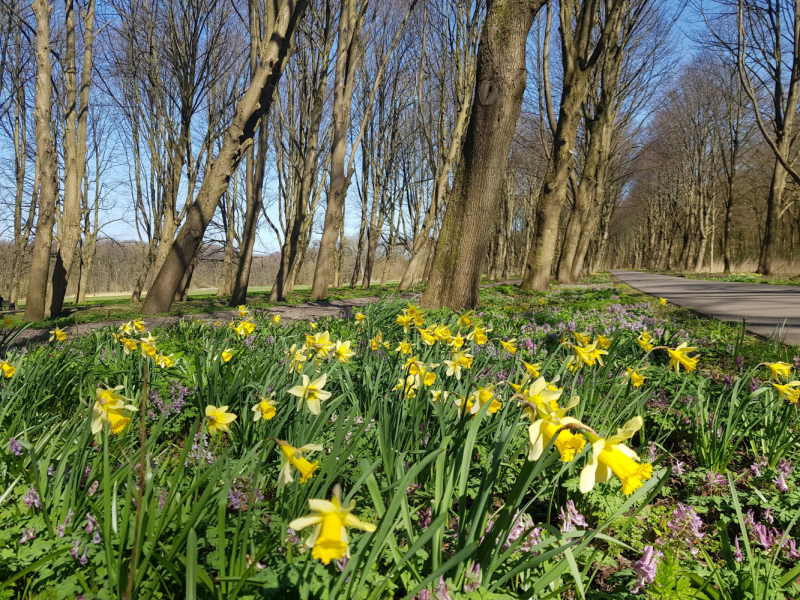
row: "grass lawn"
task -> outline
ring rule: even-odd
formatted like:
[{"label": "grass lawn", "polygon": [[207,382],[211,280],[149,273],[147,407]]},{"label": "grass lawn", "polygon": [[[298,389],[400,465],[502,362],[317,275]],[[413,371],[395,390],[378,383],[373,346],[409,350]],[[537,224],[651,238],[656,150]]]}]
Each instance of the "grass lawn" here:
[{"label": "grass lawn", "polygon": [[[251,321],[216,324],[186,320],[168,329],[123,332],[111,327],[29,348],[0,348],[0,592],[8,598],[310,598],[376,600],[449,598],[453,600],[693,598],[799,598],[800,442],[800,360],[794,349],[745,335],[742,329],[665,305],[601,274],[578,286],[559,286],[547,293],[526,293],[509,284],[481,289],[482,308],[473,312],[423,311],[401,299],[385,299],[343,316],[279,323],[255,310]],[[266,299],[254,294],[250,311]]]}]

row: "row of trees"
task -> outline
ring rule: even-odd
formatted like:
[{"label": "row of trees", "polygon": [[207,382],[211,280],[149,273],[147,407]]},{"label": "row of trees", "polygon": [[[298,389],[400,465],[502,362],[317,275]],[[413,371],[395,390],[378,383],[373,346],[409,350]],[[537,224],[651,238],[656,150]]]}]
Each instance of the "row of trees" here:
[{"label": "row of trees", "polygon": [[[724,217],[724,256],[759,250],[762,271],[770,271],[782,243],[796,239],[781,199],[787,179],[796,180],[791,143],[799,77],[793,60],[781,55],[770,63],[769,35],[781,50],[794,30],[783,21],[769,30],[770,17],[787,15],[787,1],[718,3],[708,15],[711,48],[675,82],[669,48],[677,11],[652,0],[330,0],[111,0],[96,17],[94,1],[10,0],[2,4],[0,123],[13,151],[3,151],[3,202],[15,209],[8,225],[14,248],[10,282],[12,300],[20,295],[27,265],[26,320],[60,313],[66,293],[91,269],[99,233],[117,213],[146,247],[145,260],[130,265],[133,302],[147,290],[144,313],[157,313],[186,296],[199,260],[220,261],[218,292],[237,304],[245,301],[258,236],[275,236],[281,252],[271,300],[280,301],[294,288],[315,244],[312,297],[325,297],[330,284],[372,285],[379,256],[384,264],[401,255],[407,262],[399,287],[426,280],[425,305],[459,307],[477,305],[479,278],[521,275],[524,289],[547,289],[552,273],[565,283],[601,266],[660,259],[667,266],[697,268],[718,243],[715,228]],[[759,211],[757,187],[738,184],[746,160],[774,165],[764,219]],[[732,234],[748,193],[756,214],[746,235]],[[344,272],[347,222],[355,231],[353,271]]]}]

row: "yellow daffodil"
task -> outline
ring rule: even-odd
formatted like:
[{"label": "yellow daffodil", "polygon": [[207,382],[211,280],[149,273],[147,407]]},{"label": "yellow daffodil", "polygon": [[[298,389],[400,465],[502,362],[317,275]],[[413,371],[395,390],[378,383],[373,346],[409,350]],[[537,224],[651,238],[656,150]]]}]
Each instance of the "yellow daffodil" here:
[{"label": "yellow daffodil", "polygon": [[467,340],[474,341],[478,345],[484,345],[488,340],[486,333],[491,332],[491,328],[480,327],[476,324],[471,332],[469,332],[467,336]]},{"label": "yellow daffodil", "polygon": [[155,345],[144,342],[140,343],[140,348],[143,358],[151,358],[155,359],[157,352],[157,348]]},{"label": "yellow daffodil", "polygon": [[133,326],[138,333],[143,332],[145,328],[145,324],[143,320],[141,319],[134,319],[133,322]]},{"label": "yellow daffodil", "polygon": [[279,403],[271,398],[259,397],[259,402],[252,407],[253,417],[254,422],[261,420],[271,420],[276,414],[276,408]]},{"label": "yellow daffodil", "polygon": [[575,338],[579,346],[585,346],[589,344],[591,339],[591,334],[588,332],[572,332],[572,334]]},{"label": "yellow daffodil", "polygon": [[14,375],[16,371],[16,367],[13,366],[6,361],[3,361],[0,365],[0,369],[2,370],[3,374],[6,378],[10,378]]},{"label": "yellow daffodil", "polygon": [[782,362],[777,362],[775,363],[766,363],[766,365],[770,370],[772,374],[772,378],[776,379],[781,378],[788,379],[791,373],[792,365],[788,363]]},{"label": "yellow daffodil", "polygon": [[135,351],[138,347],[138,343],[134,340],[127,338],[119,337],[119,341],[123,346],[126,355],[128,355],[131,351]]},{"label": "yellow daffodil", "polygon": [[541,363],[530,364],[524,361],[522,361],[527,373],[532,377],[539,377],[540,375]]},{"label": "yellow daffodil", "polygon": [[629,421],[611,437],[592,440],[592,456],[580,474],[579,488],[582,493],[586,493],[593,489],[596,482],[607,482],[614,473],[622,483],[622,490],[625,494],[629,495],[642,486],[644,482],[652,477],[653,469],[651,463],[639,463],[639,457],[633,450],[621,443],[631,438],[643,425],[643,420],[639,415]]},{"label": "yellow daffodil", "polygon": [[353,357],[356,353],[351,350],[351,343],[348,339],[348,341],[341,342],[343,341],[337,341],[333,353],[334,357],[341,363],[348,363],[351,357]]},{"label": "yellow daffodil", "polygon": [[272,320],[275,325],[276,325],[280,324],[281,320],[281,316],[277,314],[275,315],[273,315]]},{"label": "yellow daffodil", "polygon": [[597,348],[595,343],[594,343],[583,346],[577,346],[569,343],[574,352],[576,361],[576,366],[579,367],[583,365],[594,366],[596,362],[603,366],[602,355],[609,353],[607,351]]},{"label": "yellow daffodil", "polygon": [[125,386],[118,386],[114,388],[108,388],[98,387],[96,390],[96,397],[93,409],[93,417],[91,427],[92,433],[96,435],[103,429],[104,424],[108,424],[112,434],[117,434],[123,431],[125,427],[131,420],[123,411],[137,411],[136,407],[125,403],[128,399],[117,393]]},{"label": "yellow daffodil", "polygon": [[118,331],[119,331],[124,335],[130,335],[134,332],[134,328],[133,323],[134,322],[130,321],[126,323],[123,323],[125,324],[119,326]]},{"label": "yellow daffodil", "polygon": [[233,357],[232,350],[230,349],[224,349],[221,354],[221,358],[223,362],[228,363]]},{"label": "yellow daffodil", "polygon": [[213,435],[219,431],[222,432],[226,432],[229,430],[229,426],[237,417],[235,414],[227,412],[228,406],[216,407],[212,405],[208,405],[205,410],[206,420],[209,433]]},{"label": "yellow daffodil", "polygon": [[238,314],[239,318],[243,319],[248,316],[249,312],[246,306],[244,305],[239,305],[238,308]]},{"label": "yellow daffodil", "polygon": [[434,335],[428,331],[424,329],[418,329],[422,340],[427,346],[432,346],[436,343],[436,339]]},{"label": "yellow daffodil", "polygon": [[404,313],[405,314],[398,315],[396,319],[396,323],[402,326],[406,334],[408,333],[410,328],[414,322],[413,317],[409,315]]},{"label": "yellow daffodil", "polygon": [[646,378],[640,374],[635,370],[631,368],[626,368],[626,377],[629,377],[633,386],[637,388],[641,386],[645,381]]},{"label": "yellow daffodil", "polygon": [[[564,391],[547,382],[544,377],[540,377],[532,382],[529,388],[523,391],[523,395],[526,401],[533,405],[538,409],[547,411],[546,414],[558,410],[558,402]],[[533,420],[538,416],[531,410],[525,407],[522,414]]]},{"label": "yellow daffodil", "polygon": [[595,341],[595,344],[599,347],[606,350],[610,347],[611,343],[611,339],[604,335],[599,335]]},{"label": "yellow daffodil", "polygon": [[410,344],[407,340],[403,340],[402,342],[398,344],[397,348],[395,348],[395,352],[399,352],[402,354],[409,354],[413,351]]},{"label": "yellow daffodil", "polygon": [[460,333],[451,338],[448,343],[451,348],[457,350],[461,348],[464,344],[465,340]]},{"label": "yellow daffodil", "polygon": [[540,298],[539,301],[540,305],[544,306],[545,304],[546,306],[546,300],[544,298]]},{"label": "yellow daffodil", "polygon": [[313,321],[309,321],[308,324],[312,331],[316,330],[318,325],[314,322]]},{"label": "yellow daffodil", "polygon": [[285,351],[288,356],[289,370],[295,369],[299,373],[302,368],[302,363],[306,361],[308,357],[304,354],[305,346],[298,348],[297,344],[293,344],[289,350]]},{"label": "yellow daffodil", "polygon": [[451,356],[451,360],[445,360],[444,364],[448,367],[446,373],[448,377],[455,375],[458,380],[460,380],[462,368],[471,369],[474,359],[473,355],[467,352],[454,351]]},{"label": "yellow daffodil", "polygon": [[357,312],[354,316],[355,321],[356,321],[359,326],[363,326],[366,321],[366,316],[360,312]]},{"label": "yellow daffodil", "polygon": [[154,358],[159,367],[164,368],[170,368],[174,366],[174,361],[172,357],[172,354],[168,355],[159,354]]},{"label": "yellow daffodil", "polygon": [[576,419],[564,416],[565,412],[575,406],[579,401],[576,396],[565,408],[553,410],[546,404],[541,407],[537,407],[541,418],[533,422],[529,427],[529,444],[528,461],[538,460],[551,439],[555,438],[554,445],[559,452],[561,461],[568,462],[574,460],[575,456],[584,448],[586,441],[583,435],[579,433],[575,433],[565,428],[579,428],[583,427],[582,423]]},{"label": "yellow daffodil", "polygon": [[782,385],[774,383],[771,384],[774,388],[778,390],[780,394],[780,398],[786,398],[790,403],[797,404],[800,399],[800,381],[792,381],[792,382]]},{"label": "yellow daffodil", "polygon": [[650,343],[651,335],[647,331],[643,331],[637,341],[639,345],[645,352],[649,352],[653,348],[653,344]]},{"label": "yellow daffodil", "polygon": [[431,390],[430,393],[433,398],[434,402],[446,401],[450,394],[451,393],[447,391],[437,390]]},{"label": "yellow daffodil", "polygon": [[514,355],[517,351],[517,346],[515,345],[516,339],[512,339],[507,341],[500,340],[501,346],[509,353]]},{"label": "yellow daffodil", "polygon": [[680,369],[680,365],[684,366],[687,372],[695,370],[696,367],[699,360],[697,357],[692,358],[687,356],[687,353],[695,351],[696,347],[689,347],[687,343],[684,342],[674,349],[667,348],[667,351],[670,356],[670,369],[674,368],[677,373]]},{"label": "yellow daffodil", "polygon": [[336,346],[330,339],[330,335],[328,331],[319,333],[306,335],[306,340],[305,347],[308,352],[316,352],[319,357],[327,358]]},{"label": "yellow daffodil", "polygon": [[443,325],[437,325],[434,329],[433,334],[437,341],[443,342],[447,342],[451,339],[452,335],[450,330],[447,326]]},{"label": "yellow daffodil", "polygon": [[474,321],[471,317],[474,311],[470,311],[460,316],[458,320],[458,324],[459,328],[464,329],[469,329],[472,325]]},{"label": "yellow daffodil", "polygon": [[495,390],[494,392],[495,385],[490,385],[485,387],[479,387],[470,395],[473,401],[470,410],[473,415],[477,414],[480,409],[486,404],[489,404],[488,412],[492,414],[496,413],[502,408],[502,404],[496,397]]},{"label": "yellow daffodil", "polygon": [[231,325],[232,327],[237,334],[240,338],[246,337],[250,335],[254,332],[255,328],[255,324],[248,320]]},{"label": "yellow daffodil", "polygon": [[363,522],[350,513],[355,508],[355,501],[351,500],[349,507],[345,508],[341,506],[340,497],[340,489],[338,485],[334,488],[334,494],[331,500],[313,499],[309,500],[310,515],[293,520],[288,526],[297,531],[313,525],[314,531],[304,544],[312,549],[312,557],[318,559],[325,564],[329,564],[331,560],[339,560],[349,556],[349,541],[347,528],[354,528],[373,533],[377,527],[373,524]]},{"label": "yellow daffodil", "polygon": [[419,375],[409,375],[398,379],[398,384],[393,388],[393,391],[402,390],[404,398],[412,399],[416,397],[418,389],[421,385],[421,381]]},{"label": "yellow daffodil", "polygon": [[49,341],[51,342],[56,340],[59,341],[64,341],[67,337],[66,333],[57,326],[56,325],[55,329],[50,331],[50,336]]},{"label": "yellow daffodil", "polygon": [[286,461],[280,471],[278,479],[278,486],[282,488],[294,481],[292,474],[292,467],[296,468],[301,476],[299,483],[303,484],[311,478],[319,466],[319,460],[312,463],[302,456],[303,454],[311,452],[318,452],[323,450],[323,446],[316,444],[310,444],[297,448],[285,441],[281,440],[275,440],[283,454]]},{"label": "yellow daffodil", "polygon": [[327,380],[327,372],[320,377],[312,382],[306,374],[302,374],[302,384],[293,387],[287,392],[291,395],[298,397],[298,401],[297,410],[301,410],[304,400],[310,412],[315,415],[319,415],[321,411],[320,402],[329,399],[333,393],[323,390]]},{"label": "yellow daffodil", "polygon": [[387,349],[389,348],[389,344],[383,341],[382,331],[378,331],[378,332],[374,338],[370,339],[370,346],[371,350],[376,351],[383,347]]},{"label": "yellow daffodil", "polygon": [[665,298],[659,298],[660,303],[665,306],[669,303],[668,302]]}]

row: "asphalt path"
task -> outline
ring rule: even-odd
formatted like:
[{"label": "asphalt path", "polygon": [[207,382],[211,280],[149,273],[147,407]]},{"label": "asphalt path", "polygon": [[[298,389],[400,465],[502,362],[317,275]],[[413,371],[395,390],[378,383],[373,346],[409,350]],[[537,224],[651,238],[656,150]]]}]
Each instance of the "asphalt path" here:
[{"label": "asphalt path", "polygon": [[621,281],[646,294],[666,299],[672,303],[721,320],[741,323],[744,318],[747,331],[767,338],[774,337],[792,345],[800,345],[800,287],[764,284],[750,284],[697,280],[632,271],[612,270],[611,274]]}]

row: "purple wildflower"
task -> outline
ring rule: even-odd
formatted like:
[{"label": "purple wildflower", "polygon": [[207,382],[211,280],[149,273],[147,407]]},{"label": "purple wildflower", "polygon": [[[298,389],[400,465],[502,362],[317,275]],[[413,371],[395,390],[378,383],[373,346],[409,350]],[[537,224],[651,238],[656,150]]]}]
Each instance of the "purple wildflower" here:
[{"label": "purple wildflower", "polygon": [[684,464],[680,461],[676,461],[674,465],[672,467],[672,471],[673,475],[677,476],[681,476],[685,474]]},{"label": "purple wildflower", "polygon": [[437,600],[451,600],[448,588],[443,575],[441,575],[435,592]]},{"label": "purple wildflower", "polygon": [[23,500],[26,506],[26,507],[40,509],[41,505],[40,497],[35,489],[32,487],[28,489],[28,490]]},{"label": "purple wildflower", "polygon": [[73,518],[74,514],[73,509],[70,507],[66,516],[63,523],[58,526],[58,537],[63,538],[65,533],[65,529],[71,522]]},{"label": "purple wildflower", "polygon": [[772,482],[780,492],[784,493],[789,491],[789,488],[786,482],[784,473],[779,473],[779,475],[773,478]]},{"label": "purple wildflower", "polygon": [[473,562],[465,575],[464,593],[470,593],[478,589],[481,584],[481,568],[479,563]]},{"label": "purple wildflower", "polygon": [[22,457],[24,450],[22,444],[18,440],[13,437],[9,437],[9,449],[10,453],[18,457]]},{"label": "purple wildflower", "polygon": [[667,526],[670,538],[681,541],[689,545],[693,554],[696,555],[698,551],[694,546],[695,542],[703,538],[704,534],[700,530],[703,526],[702,519],[698,516],[693,507],[682,504],[679,504],[677,508],[673,511],[673,519],[667,522]]},{"label": "purple wildflower", "polygon": [[736,552],[734,553],[734,557],[737,562],[743,562],[744,558],[740,548],[738,536],[738,534],[735,538],[735,546]]},{"label": "purple wildflower", "polygon": [[428,528],[431,522],[432,518],[432,508],[428,507],[426,511],[421,510],[417,512],[419,523],[420,528],[424,531]]},{"label": "purple wildflower", "polygon": [[88,555],[87,557],[88,549],[88,544],[84,549],[83,553],[80,558],[80,562],[81,566],[85,566],[88,562]]},{"label": "purple wildflower", "polygon": [[98,524],[96,518],[91,515],[88,511],[86,514],[87,521],[87,525],[85,529],[87,534],[92,534]]},{"label": "purple wildflower", "polygon": [[764,458],[757,463],[751,464],[750,468],[754,473],[756,477],[760,477],[762,474],[761,469],[767,466],[768,464],[767,460]]},{"label": "purple wildflower", "polygon": [[578,512],[572,500],[568,500],[566,506],[567,510],[565,514],[563,506],[560,510],[559,519],[561,523],[561,531],[564,532],[575,531],[576,526],[581,526],[586,527],[588,524],[584,516]]},{"label": "purple wildflower", "polygon": [[660,559],[664,557],[663,553],[654,549],[652,545],[647,545],[641,558],[637,561],[631,563],[631,568],[638,577],[631,591],[634,595],[645,589],[646,585],[654,581]]},{"label": "purple wildflower", "polygon": [[88,494],[91,498],[96,493],[99,487],[99,481],[94,481],[90,487],[88,491]]},{"label": "purple wildflower", "polygon": [[72,548],[70,551],[70,553],[74,560],[78,560],[79,557],[80,541],[81,540],[75,539],[72,542]]},{"label": "purple wildflower", "polygon": [[35,528],[31,527],[23,530],[23,533],[19,543],[24,544],[29,541],[35,539],[36,535],[35,534]]},{"label": "purple wildflower", "polygon": [[791,461],[781,457],[778,467],[777,466],[778,471],[788,476],[793,472],[794,468]]},{"label": "purple wildflower", "polygon": [[712,490],[718,487],[725,485],[726,481],[724,477],[720,474],[712,470],[707,473],[706,478],[706,483],[705,487],[709,490]]}]

